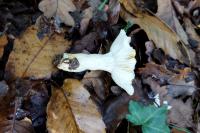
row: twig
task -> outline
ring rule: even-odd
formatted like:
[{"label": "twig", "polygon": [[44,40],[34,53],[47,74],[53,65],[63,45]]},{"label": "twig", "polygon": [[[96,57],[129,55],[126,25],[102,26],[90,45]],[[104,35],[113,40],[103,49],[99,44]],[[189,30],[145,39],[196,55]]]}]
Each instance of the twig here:
[{"label": "twig", "polygon": [[15,122],[17,109],[19,105],[19,100],[18,96],[15,100],[15,104],[14,113],[13,120],[12,118],[13,123],[11,129],[11,133],[15,133],[14,129],[15,127]]}]

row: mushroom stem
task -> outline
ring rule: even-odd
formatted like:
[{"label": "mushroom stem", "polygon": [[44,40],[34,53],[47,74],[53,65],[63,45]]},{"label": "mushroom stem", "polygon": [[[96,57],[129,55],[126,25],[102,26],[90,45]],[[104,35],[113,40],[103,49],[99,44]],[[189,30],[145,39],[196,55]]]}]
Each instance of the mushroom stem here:
[{"label": "mushroom stem", "polygon": [[74,54],[74,55],[77,59],[81,65],[82,69],[87,70],[100,70],[107,71],[111,73],[111,72],[113,68],[114,60],[111,54],[110,53],[106,54],[85,54],[79,53],[81,54]]}]

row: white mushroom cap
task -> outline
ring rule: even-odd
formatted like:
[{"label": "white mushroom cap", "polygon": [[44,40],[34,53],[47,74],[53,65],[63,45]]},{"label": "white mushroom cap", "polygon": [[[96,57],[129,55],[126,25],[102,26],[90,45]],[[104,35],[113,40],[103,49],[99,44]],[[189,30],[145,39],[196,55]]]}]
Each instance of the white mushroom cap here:
[{"label": "white mushroom cap", "polygon": [[[102,70],[110,72],[113,80],[118,85],[122,88],[131,96],[134,92],[134,88],[132,85],[132,81],[135,77],[134,71],[136,62],[135,55],[135,51],[130,45],[131,38],[127,36],[124,30],[121,30],[119,34],[115,40],[114,41],[110,49],[110,52],[106,54],[85,54],[81,53],[75,54],[64,53],[63,57],[58,67],[60,69],[71,72],[80,72],[86,70]],[[77,64],[72,61],[76,58]],[[72,66],[75,65],[74,67]]]}]

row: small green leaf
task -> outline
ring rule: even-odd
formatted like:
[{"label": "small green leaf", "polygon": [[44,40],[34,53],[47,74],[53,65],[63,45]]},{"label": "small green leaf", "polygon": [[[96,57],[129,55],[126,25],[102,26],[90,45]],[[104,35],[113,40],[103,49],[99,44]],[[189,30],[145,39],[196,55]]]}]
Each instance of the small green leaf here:
[{"label": "small green leaf", "polygon": [[144,106],[139,103],[134,101],[130,101],[129,104],[129,109],[130,115],[129,113],[126,117],[129,121],[135,125],[141,125],[143,133],[170,133],[170,131],[169,127],[168,127],[166,122],[167,112],[167,106],[158,107],[160,108],[153,106],[155,105]]},{"label": "small green leaf", "polygon": [[98,10],[102,11],[105,5],[108,1],[109,0],[105,0],[99,5]]},{"label": "small green leaf", "polygon": [[125,32],[127,32],[130,27],[133,26],[133,22],[132,24],[129,20],[124,28]]}]

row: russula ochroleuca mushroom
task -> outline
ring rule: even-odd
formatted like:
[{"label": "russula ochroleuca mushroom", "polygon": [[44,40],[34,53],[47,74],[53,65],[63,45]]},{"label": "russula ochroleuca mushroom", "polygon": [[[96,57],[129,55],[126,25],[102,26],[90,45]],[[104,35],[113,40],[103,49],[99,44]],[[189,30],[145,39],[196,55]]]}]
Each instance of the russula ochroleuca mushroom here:
[{"label": "russula ochroleuca mushroom", "polygon": [[57,67],[65,71],[72,72],[79,72],[87,70],[103,70],[108,72],[111,73],[112,78],[116,84],[120,86],[122,88],[131,96],[134,92],[134,88],[132,85],[132,81],[135,77],[134,71],[136,62],[135,55],[135,51],[130,45],[131,38],[127,36],[124,30],[121,30],[119,34],[115,40],[114,41],[111,47],[109,52],[105,54],[88,54],[78,53],[76,54],[64,53],[62,58],[60,62]]}]

